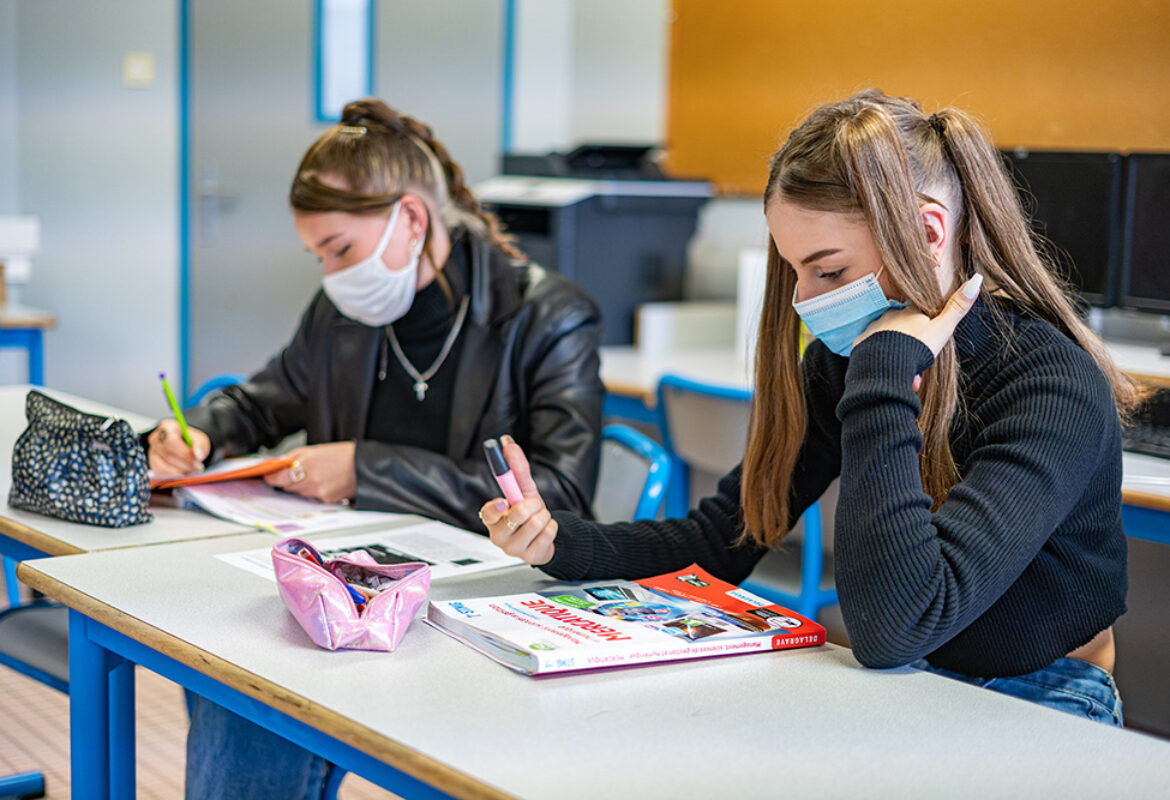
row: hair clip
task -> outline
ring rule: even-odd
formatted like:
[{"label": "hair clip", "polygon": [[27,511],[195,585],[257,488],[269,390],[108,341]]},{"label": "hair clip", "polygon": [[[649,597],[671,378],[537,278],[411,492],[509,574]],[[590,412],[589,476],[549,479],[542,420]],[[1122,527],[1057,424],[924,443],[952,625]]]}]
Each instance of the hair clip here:
[{"label": "hair clip", "polygon": [[343,134],[362,135],[367,134],[367,129],[365,126],[343,125],[339,127],[338,132]]}]

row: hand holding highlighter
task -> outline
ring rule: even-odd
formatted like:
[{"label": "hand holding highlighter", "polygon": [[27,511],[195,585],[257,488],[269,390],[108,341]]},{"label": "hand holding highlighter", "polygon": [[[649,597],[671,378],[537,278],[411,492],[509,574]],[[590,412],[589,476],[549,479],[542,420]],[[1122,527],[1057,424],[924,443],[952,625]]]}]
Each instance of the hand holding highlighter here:
[{"label": "hand holding highlighter", "polygon": [[520,490],[515,477],[504,456],[499,443],[494,437],[483,442],[484,453],[491,471],[496,481],[510,505],[517,504],[523,500],[523,496]]}]

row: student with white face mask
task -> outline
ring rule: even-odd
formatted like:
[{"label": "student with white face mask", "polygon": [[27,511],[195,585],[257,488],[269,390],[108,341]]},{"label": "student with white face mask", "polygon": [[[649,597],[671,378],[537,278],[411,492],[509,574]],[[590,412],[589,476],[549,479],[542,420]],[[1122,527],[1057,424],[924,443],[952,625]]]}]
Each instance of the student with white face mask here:
[{"label": "student with white face mask", "polygon": [[[642,578],[698,564],[724,580],[741,582],[835,478],[841,478],[834,533],[836,587],[853,654],[866,667],[914,666],[1112,725],[1121,725],[1121,703],[1113,677],[1112,623],[1126,610],[1126,539],[1121,524],[1120,422],[1139,404],[1143,391],[1119,371],[1035,249],[1018,197],[989,138],[972,118],[956,108],[927,115],[912,101],[869,91],[819,109],[794,130],[772,160],[763,205],[771,236],[767,281],[756,355],[755,394],[744,460],[684,519],[599,525],[565,512],[547,512],[518,444],[503,449],[524,496],[522,501],[491,500],[480,509],[494,543],[561,579]],[[801,352],[801,321],[819,338]]]},{"label": "student with white face mask", "polygon": [[[322,288],[311,301],[291,342],[264,369],[186,412],[195,452],[185,444],[175,420],[165,420],[147,437],[151,470],[168,474],[188,473],[218,458],[250,453],[303,429],[309,444],[291,451],[293,466],[265,478],[272,486],[328,502],[351,501],[357,508],[416,513],[478,531],[477,505],[498,491],[482,452],[482,441],[508,433],[533,455],[533,476],[551,507],[589,513],[598,470],[603,390],[598,373],[601,318],[595,303],[568,280],[527,263],[465,185],[462,171],[427,126],[372,99],[348,104],[341,123],[330,129],[304,154],[289,195],[297,234],[325,269]],[[325,762],[202,699],[195,700],[188,746],[188,797],[317,797],[329,767]]]}]

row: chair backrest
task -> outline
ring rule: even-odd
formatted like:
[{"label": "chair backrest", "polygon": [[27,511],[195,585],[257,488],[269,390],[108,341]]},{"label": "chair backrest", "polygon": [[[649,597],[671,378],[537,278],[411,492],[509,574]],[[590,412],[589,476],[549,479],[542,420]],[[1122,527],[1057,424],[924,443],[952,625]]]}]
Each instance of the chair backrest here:
[{"label": "chair backrest", "polygon": [[[672,469],[676,480],[669,492],[667,513],[671,516],[681,516],[701,498],[713,493],[717,481],[743,459],[750,416],[751,391],[744,389],[711,385],[672,375],[661,377],[658,389],[658,403],[663,442],[672,459]],[[770,553],[742,586],[815,620],[821,608],[837,603],[837,596],[830,580],[826,583],[820,502],[810,506],[786,542],[785,552]],[[794,560],[791,553],[799,542],[799,556]],[[795,574],[795,581],[786,581],[787,573]],[[687,481],[676,479],[685,473]]]},{"label": "chair backrest", "polygon": [[717,478],[727,473],[743,459],[749,420],[751,392],[745,389],[712,385],[673,375],[665,375],[660,380],[657,392],[664,448],[671,454],[689,465],[693,471]]},{"label": "chair backrest", "polygon": [[664,500],[671,467],[666,451],[649,437],[633,428],[622,424],[612,424],[604,427],[602,432],[601,465],[593,509],[595,518],[602,522],[612,522],[656,518]]},{"label": "chair backrest", "polygon": [[244,382],[247,376],[240,373],[222,373],[209,378],[193,391],[185,403],[189,407],[197,405],[210,393],[217,390]]}]

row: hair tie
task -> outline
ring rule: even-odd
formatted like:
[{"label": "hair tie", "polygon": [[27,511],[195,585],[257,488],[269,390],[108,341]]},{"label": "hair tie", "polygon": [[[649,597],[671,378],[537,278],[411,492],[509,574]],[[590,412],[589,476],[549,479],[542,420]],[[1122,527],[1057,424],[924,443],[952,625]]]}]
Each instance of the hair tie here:
[{"label": "hair tie", "polygon": [[945,122],[939,117],[937,113],[932,113],[928,119],[930,126],[936,135],[941,138],[944,136],[945,130]]},{"label": "hair tie", "polygon": [[368,129],[363,123],[363,117],[359,114],[352,114],[340,120],[338,132],[343,134],[360,135],[364,135]]}]

